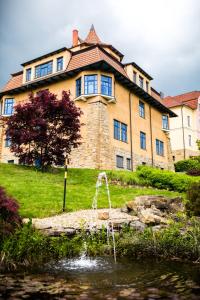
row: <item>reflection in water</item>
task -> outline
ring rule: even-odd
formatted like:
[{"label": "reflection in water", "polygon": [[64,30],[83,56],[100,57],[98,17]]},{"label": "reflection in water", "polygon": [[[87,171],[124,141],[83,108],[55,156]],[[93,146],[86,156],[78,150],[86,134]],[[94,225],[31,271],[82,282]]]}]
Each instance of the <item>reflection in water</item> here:
[{"label": "reflection in water", "polygon": [[194,300],[200,299],[200,272],[199,265],[185,264],[177,262],[133,261],[122,259],[115,264],[112,258],[88,258],[85,256],[80,259],[62,260],[48,264],[36,270],[32,270],[32,273],[4,274],[0,275],[0,299],[95,299],[114,299],[118,300],[127,299],[143,300],[164,299],[170,299],[177,300],[181,299]]}]

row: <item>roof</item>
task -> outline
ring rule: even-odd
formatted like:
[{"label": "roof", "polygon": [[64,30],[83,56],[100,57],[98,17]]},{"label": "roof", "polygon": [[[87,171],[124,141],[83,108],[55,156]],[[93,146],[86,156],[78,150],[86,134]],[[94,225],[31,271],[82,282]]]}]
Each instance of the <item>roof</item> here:
[{"label": "roof", "polygon": [[62,47],[62,48],[55,50],[47,54],[40,56],[36,58],[23,63],[20,65],[24,67],[25,66],[40,60],[44,58],[46,58],[53,55],[64,51],[67,50],[69,51],[69,49],[65,47]]},{"label": "roof", "polygon": [[196,109],[198,104],[198,99],[200,96],[200,91],[193,91],[184,94],[173,96],[168,96],[163,99],[163,103],[169,108],[174,108],[172,107],[180,106],[184,105],[189,107],[192,109]]},{"label": "roof", "polygon": [[150,80],[154,79],[145,71],[139,66],[134,62],[129,62],[131,63],[124,63],[124,66],[131,65],[133,66],[138,70],[145,76]]},{"label": "roof", "polygon": [[66,70],[64,70],[61,72],[44,77],[26,84],[22,84],[22,75],[21,73],[12,77],[11,79],[4,88],[0,95],[8,94],[14,94],[34,89],[40,87],[45,86],[53,82],[60,81],[66,78],[72,77],[79,73],[80,71],[85,70],[101,70],[111,72],[115,75],[116,80],[118,81],[128,89],[142,99],[146,100],[146,102],[157,108],[160,111],[164,113],[168,113],[171,117],[175,117],[177,115],[169,109],[164,105],[142,89],[136,84],[129,79],[124,69],[122,64],[117,60],[116,60],[99,45],[93,45],[93,46],[86,48],[76,52],[72,53],[71,59]]},{"label": "roof", "polygon": [[96,32],[93,23],[88,34],[85,40],[86,43],[97,44],[101,44],[101,41]]}]

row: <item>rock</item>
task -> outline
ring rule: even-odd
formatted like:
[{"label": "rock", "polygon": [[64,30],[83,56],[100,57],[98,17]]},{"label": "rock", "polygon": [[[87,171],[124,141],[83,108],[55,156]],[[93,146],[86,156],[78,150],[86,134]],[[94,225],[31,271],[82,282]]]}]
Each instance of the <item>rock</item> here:
[{"label": "rock", "polygon": [[127,206],[125,206],[121,208],[121,212],[126,213],[128,213],[128,210]]},{"label": "rock", "polygon": [[130,201],[126,204],[128,211],[134,211],[132,210],[137,211],[137,206],[138,208],[137,202],[136,204],[134,200],[133,200],[131,201]]},{"label": "rock", "polygon": [[143,232],[144,230],[147,226],[147,225],[138,220],[130,222],[130,226],[129,224],[130,228],[136,229],[135,230]]},{"label": "rock", "polygon": [[161,230],[167,227],[165,226],[167,225],[156,225],[152,227],[153,232],[156,232]]},{"label": "rock", "polygon": [[149,208],[148,209],[144,209],[140,211],[139,217],[141,222],[149,225],[156,225],[161,223],[166,224],[167,224],[167,220],[164,218],[160,216],[154,214],[153,210]]},{"label": "rock", "polygon": [[108,220],[109,218],[109,212],[98,212],[98,219],[101,220]]}]

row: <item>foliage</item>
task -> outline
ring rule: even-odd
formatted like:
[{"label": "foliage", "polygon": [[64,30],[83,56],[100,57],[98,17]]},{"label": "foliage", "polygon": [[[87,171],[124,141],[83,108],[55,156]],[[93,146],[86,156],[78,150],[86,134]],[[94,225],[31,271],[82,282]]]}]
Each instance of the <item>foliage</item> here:
[{"label": "foliage", "polygon": [[[11,236],[6,238],[0,245],[0,268],[15,269],[21,266],[29,266],[38,265],[54,259],[60,259],[64,257],[72,257],[82,254],[84,242],[87,246],[87,254],[91,256],[106,255],[113,255],[113,247],[111,238],[108,246],[106,230],[91,234],[83,232],[71,238],[65,236],[53,238],[45,236],[38,231],[32,228],[31,222],[29,222]],[[152,228],[148,228],[141,232],[126,228],[120,233],[115,233],[117,257],[126,256],[131,258],[150,257],[161,257],[167,259],[175,258],[187,260],[198,260],[200,257],[200,224],[198,220],[190,219],[190,223],[186,218],[182,223],[173,223],[167,228],[160,231],[153,231]]]},{"label": "foliage", "polygon": [[186,204],[186,209],[189,215],[191,215],[200,216],[200,181],[195,183],[194,183],[188,188],[187,195],[188,202]]},{"label": "foliage", "polygon": [[198,149],[200,152],[200,140],[198,140],[196,141]]},{"label": "foliage", "polygon": [[200,176],[200,169],[192,169],[188,171],[187,170],[187,175],[194,176]]},{"label": "foliage", "polygon": [[63,91],[61,99],[58,99],[56,95],[47,90],[43,90],[35,96],[32,94],[29,95],[29,101],[24,104],[19,104],[15,106],[15,112],[8,120],[6,134],[10,137],[11,143],[10,149],[19,159],[20,163],[30,165],[37,163],[43,169],[53,164],[62,166],[72,149],[77,147],[80,143],[80,119],[81,113],[80,109],[75,106],[74,101],[70,100],[69,93]]},{"label": "foliage", "polygon": [[175,171],[178,172],[186,172],[193,169],[197,169],[200,170],[200,162],[197,157],[196,159],[195,157],[191,159],[188,159],[179,161],[176,163],[175,164]]},{"label": "foliage", "polygon": [[[17,199],[20,205],[20,213],[23,217],[38,218],[53,215],[60,213],[62,209],[63,193],[63,186],[64,170],[61,168],[55,168],[44,173],[37,171],[34,167],[6,164],[0,164],[0,185],[2,185],[10,195]],[[99,170],[89,169],[68,169],[66,207],[68,211],[76,211],[82,209],[90,209],[92,204],[92,200],[95,194],[97,177],[99,173]],[[178,193],[163,190],[161,191],[155,189],[144,187],[126,187],[119,184],[110,184],[110,190],[112,205],[114,207],[120,207],[124,206],[126,202],[131,200],[140,195],[163,195],[171,197],[178,196]],[[108,207],[108,200],[105,185],[102,185],[99,196],[98,207],[103,208]],[[130,172],[125,172],[128,174],[135,174]],[[109,171],[108,174],[108,178],[110,178]]]},{"label": "foliage", "polygon": [[18,210],[19,207],[16,201],[12,198],[6,195],[6,194],[3,188],[1,186],[0,189],[0,238],[2,238],[7,235],[14,231],[15,228],[21,224],[21,219],[19,215]]},{"label": "foliage", "polygon": [[172,190],[180,192],[184,192],[187,190],[188,186],[194,182],[200,180],[197,178],[193,178],[187,175],[183,174],[178,174],[171,171],[160,170],[155,168],[144,166],[142,166],[137,169],[137,173],[138,177],[146,181],[149,185],[153,187]]}]

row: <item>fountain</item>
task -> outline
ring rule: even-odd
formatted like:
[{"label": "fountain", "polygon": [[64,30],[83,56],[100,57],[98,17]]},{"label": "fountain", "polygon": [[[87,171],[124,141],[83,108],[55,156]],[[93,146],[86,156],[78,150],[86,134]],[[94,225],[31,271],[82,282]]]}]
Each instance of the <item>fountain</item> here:
[{"label": "fountain", "polygon": [[94,211],[94,215],[96,215],[96,219],[98,218],[98,214],[97,210],[98,208],[98,204],[99,188],[102,186],[103,182],[103,178],[105,181],[106,188],[108,200],[109,214],[107,222],[107,227],[106,225],[107,231],[107,241],[109,246],[110,240],[110,235],[111,233],[113,244],[113,253],[115,263],[116,261],[116,253],[115,238],[113,224],[114,223],[110,220],[109,219],[111,215],[111,210],[112,206],[111,202],[110,193],[107,175],[106,176],[106,172],[103,172],[99,173],[96,184],[96,190],[92,205],[92,207]]}]

